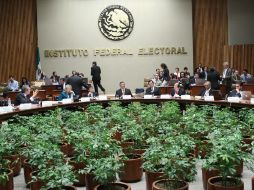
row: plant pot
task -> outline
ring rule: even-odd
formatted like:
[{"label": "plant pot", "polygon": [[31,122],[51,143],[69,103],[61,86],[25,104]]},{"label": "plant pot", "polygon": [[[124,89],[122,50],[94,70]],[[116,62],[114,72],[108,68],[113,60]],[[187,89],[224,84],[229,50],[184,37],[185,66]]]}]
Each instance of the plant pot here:
[{"label": "plant pot", "polygon": [[34,171],[32,167],[28,162],[28,159],[27,159],[25,160],[24,161],[23,167],[24,171],[24,176],[25,182],[27,185],[29,181],[30,182],[32,179],[30,174]]},{"label": "plant pot", "polygon": [[74,154],[74,149],[72,145],[67,143],[63,143],[62,145],[61,143],[60,150],[68,157],[72,157]]},{"label": "plant pot", "polygon": [[16,176],[20,174],[21,168],[21,162],[20,157],[17,153],[16,155],[6,156],[3,157],[3,158],[8,160],[10,161],[9,166],[9,168],[13,170],[13,175]]},{"label": "plant pot", "polygon": [[157,181],[158,180],[163,176],[163,172],[151,172],[147,171],[145,172],[146,186],[146,190],[152,190],[152,186],[153,182]]},{"label": "plant pot", "polygon": [[[208,180],[207,186],[207,190],[244,190],[244,185],[242,181],[243,180],[240,180],[240,184],[233,186],[228,186],[226,187],[221,185],[220,183],[222,178],[219,176],[215,176],[217,177],[213,177]],[[229,177],[227,178],[228,182],[234,183],[237,180],[234,178]]]},{"label": "plant pot", "polygon": [[202,169],[202,176],[203,186],[204,190],[207,190],[207,183],[209,178],[214,177],[219,175],[219,171],[217,170],[210,170],[210,171],[203,168]]},{"label": "plant pot", "polygon": [[[43,182],[41,180],[37,179],[37,181],[31,182],[30,185],[30,190],[40,190],[43,186]],[[33,171],[35,172],[30,173],[30,177],[32,180],[32,176],[36,176],[37,175],[37,171]]]},{"label": "plant pot", "polygon": [[[250,146],[253,140],[251,137],[244,136],[243,140],[244,144]],[[247,150],[247,147],[243,147],[242,150],[242,151],[250,153],[252,152],[251,149]]]},{"label": "plant pot", "polygon": [[79,186],[77,187],[84,186],[86,185],[86,181],[85,180],[86,174],[80,174],[77,172],[81,169],[84,169],[85,167],[85,163],[81,162],[78,163],[72,160],[69,161],[69,162],[71,166],[72,166],[74,171],[78,178],[78,182],[76,182],[75,181],[74,186]]},{"label": "plant pot", "polygon": [[13,171],[10,169],[0,169],[0,174],[1,176],[2,172],[7,172],[8,174],[7,173],[8,177],[8,181],[7,179],[6,183],[2,184],[0,182],[0,190],[12,190],[14,189],[13,176]]},{"label": "plant pot", "polygon": [[108,186],[102,185],[98,185],[93,189],[96,190],[114,190],[114,186],[115,188],[115,190],[118,190],[118,188],[121,190],[131,190],[131,189],[130,185],[123,183],[117,182],[115,183],[110,183],[110,185]]},{"label": "plant pot", "polygon": [[94,190],[94,189],[98,184],[99,186],[99,182],[94,179],[95,176],[92,174],[86,174],[85,178],[86,180],[85,179],[86,183],[86,190]]},{"label": "plant pot", "polygon": [[[76,190],[76,187],[72,186],[65,186],[61,188],[64,190]],[[53,188],[52,190],[54,190]]]},{"label": "plant pot", "polygon": [[112,138],[118,141],[121,141],[122,139],[122,133],[120,131],[116,131],[113,135]]},{"label": "plant pot", "polygon": [[119,174],[120,181],[127,182],[136,182],[141,180],[143,174],[142,165],[142,159],[140,155],[135,155],[135,154],[129,159],[124,161],[124,165],[121,171]]},{"label": "plant pot", "polygon": [[134,142],[132,141],[128,142],[127,140],[126,142],[122,142],[121,145],[122,148],[125,149],[129,149],[134,146]]},{"label": "plant pot", "polygon": [[[158,180],[153,183],[153,189],[151,190],[166,190],[168,189],[164,188],[165,184],[169,182],[175,182],[175,180],[161,179],[163,180]],[[188,183],[184,181],[178,181],[179,185],[180,186],[174,189],[176,190],[188,190]]]}]

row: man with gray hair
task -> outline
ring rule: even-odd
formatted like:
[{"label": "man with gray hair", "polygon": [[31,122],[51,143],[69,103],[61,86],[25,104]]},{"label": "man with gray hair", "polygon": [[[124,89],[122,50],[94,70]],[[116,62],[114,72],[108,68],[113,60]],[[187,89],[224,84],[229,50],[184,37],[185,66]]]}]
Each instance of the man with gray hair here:
[{"label": "man with gray hair", "polygon": [[34,100],[34,99],[37,95],[38,94],[38,90],[33,91],[33,94],[30,98],[30,94],[31,90],[29,86],[27,85],[23,85],[21,93],[18,94],[16,98],[15,103],[16,106],[21,104],[24,103],[35,103]]},{"label": "man with gray hair", "polygon": [[226,91],[227,95],[231,90],[232,82],[232,70],[233,69],[229,68],[229,64],[228,62],[224,62],[223,65],[223,69],[224,67],[223,71],[222,80],[222,85],[223,83],[226,87]]},{"label": "man with gray hair", "polygon": [[204,89],[200,92],[200,96],[204,97],[205,96],[213,96],[213,90],[211,88],[211,83],[208,81],[207,80],[204,84]]}]

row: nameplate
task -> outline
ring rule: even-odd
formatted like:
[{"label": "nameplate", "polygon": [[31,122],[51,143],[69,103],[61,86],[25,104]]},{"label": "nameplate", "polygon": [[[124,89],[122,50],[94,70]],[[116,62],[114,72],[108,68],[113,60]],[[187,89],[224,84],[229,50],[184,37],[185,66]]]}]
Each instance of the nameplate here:
[{"label": "nameplate", "polygon": [[251,98],[250,101],[251,104],[254,104],[254,98]]},{"label": "nameplate", "polygon": [[42,101],[42,107],[46,107],[51,106],[53,105],[53,101]]},{"label": "nameplate", "polygon": [[123,94],[122,99],[126,99],[127,100],[132,98],[131,95],[124,95]]},{"label": "nameplate", "polygon": [[144,99],[152,99],[154,97],[151,95],[144,95]]},{"label": "nameplate", "polygon": [[32,108],[32,104],[30,103],[23,103],[25,104],[20,104],[19,108],[20,110],[31,109]]},{"label": "nameplate", "polygon": [[97,99],[100,100],[107,100],[107,96],[105,95],[100,95],[100,97],[99,95]]},{"label": "nameplate", "polygon": [[68,99],[63,99],[61,102],[64,104],[68,104],[73,102],[74,101],[70,98],[66,98]]},{"label": "nameplate", "polygon": [[167,94],[163,94],[159,97],[162,99],[171,99],[171,95]]},{"label": "nameplate", "polygon": [[191,98],[191,96],[189,95],[181,95],[181,99],[188,100],[192,99]]},{"label": "nameplate", "polygon": [[204,100],[207,101],[214,101],[214,96],[204,96]]},{"label": "nameplate", "polygon": [[240,102],[240,98],[238,97],[228,97],[227,101],[230,102],[235,103],[239,103]]},{"label": "nameplate", "polygon": [[5,113],[12,112],[13,111],[13,107],[11,106],[2,106],[4,107],[0,107],[0,113]]},{"label": "nameplate", "polygon": [[202,98],[202,96],[195,96],[194,99],[197,100],[201,100]]},{"label": "nameplate", "polygon": [[90,102],[90,97],[81,97],[80,100],[82,102]]}]

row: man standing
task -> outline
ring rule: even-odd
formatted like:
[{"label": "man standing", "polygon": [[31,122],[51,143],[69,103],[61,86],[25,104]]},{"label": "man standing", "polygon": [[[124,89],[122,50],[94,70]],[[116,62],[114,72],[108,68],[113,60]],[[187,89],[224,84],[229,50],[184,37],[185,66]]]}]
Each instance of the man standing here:
[{"label": "man standing", "polygon": [[80,76],[79,77],[77,71],[75,74],[67,79],[66,84],[68,84],[72,86],[72,90],[73,90],[75,95],[74,99],[78,99],[80,95],[80,92],[83,86],[84,87],[87,89],[88,89],[88,86],[87,85]]},{"label": "man standing", "polygon": [[120,89],[117,90],[115,94],[116,97],[118,97],[122,98],[123,95],[131,95],[132,96],[131,90],[127,88],[125,88],[125,82],[122,81],[119,83]]},{"label": "man standing", "polygon": [[229,67],[229,63],[228,62],[224,62],[223,65],[224,71],[223,69],[222,84],[224,84],[226,87],[226,91],[227,95],[231,90],[232,82],[232,71]]},{"label": "man standing", "polygon": [[216,71],[214,67],[213,66],[210,70],[210,71],[207,75],[207,81],[210,81],[211,84],[211,88],[214,90],[219,90],[220,88],[219,82],[220,78],[220,76],[218,72]]},{"label": "man standing", "polygon": [[96,62],[93,62],[92,64],[91,71],[92,79],[94,86],[95,91],[98,95],[99,94],[98,91],[98,85],[99,87],[103,92],[105,95],[105,90],[101,84],[101,78],[100,73],[101,75],[101,70],[99,66],[98,67]]}]

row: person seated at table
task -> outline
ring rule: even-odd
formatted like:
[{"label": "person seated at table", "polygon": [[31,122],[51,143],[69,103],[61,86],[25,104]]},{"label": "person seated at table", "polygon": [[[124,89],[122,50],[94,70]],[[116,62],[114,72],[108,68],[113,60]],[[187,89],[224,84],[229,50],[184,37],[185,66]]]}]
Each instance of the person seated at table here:
[{"label": "person seated at table", "polygon": [[156,87],[155,86],[153,81],[151,80],[149,80],[148,83],[148,87],[145,92],[146,95],[149,95],[160,96],[161,92],[160,94],[160,88]]},{"label": "person seated at table", "polygon": [[249,79],[252,77],[251,74],[249,74],[247,69],[244,69],[240,77],[241,81],[242,82],[246,82],[248,78]]},{"label": "person seated at table", "polygon": [[193,77],[190,78],[190,85],[192,86],[196,85],[197,80],[200,79],[199,74],[200,73],[195,73]]},{"label": "person seated at table", "polygon": [[175,82],[174,87],[171,91],[171,96],[174,97],[178,97],[182,95],[185,95],[186,93],[184,89],[182,84],[180,83],[176,83]]},{"label": "person seated at table", "polygon": [[153,76],[155,77],[152,79],[156,87],[157,86],[158,87],[162,85],[162,81],[160,79],[159,75],[157,73]]},{"label": "person seated at table", "polygon": [[72,90],[72,86],[70,85],[66,85],[64,89],[58,97],[57,100],[60,101],[64,99],[73,98],[74,98],[75,94],[74,93]]},{"label": "person seated at table", "polygon": [[204,97],[205,96],[213,96],[213,90],[211,88],[211,83],[208,81],[207,80],[204,84],[204,88],[202,91],[201,89],[200,96]]},{"label": "person seated at table", "polygon": [[16,106],[24,103],[38,103],[35,100],[36,95],[37,97],[38,92],[37,88],[34,92],[33,90],[33,95],[30,97],[31,90],[29,86],[27,85],[23,85],[23,86],[21,91],[22,92],[17,95],[14,103]]},{"label": "person seated at table", "polygon": [[238,81],[235,85],[235,89],[231,91],[228,95],[228,97],[240,97],[238,98],[242,97],[241,94],[242,88],[242,84],[239,82]]},{"label": "person seated at table", "polygon": [[26,77],[22,77],[20,85],[21,90],[23,86],[23,85],[27,85],[30,86],[30,83]]},{"label": "person seated at table", "polygon": [[93,87],[91,85],[88,89],[88,92],[87,97],[97,97],[98,95],[95,91]]},{"label": "person seated at table", "polygon": [[125,86],[125,82],[122,81],[119,83],[120,89],[117,90],[115,94],[115,98],[116,97],[122,98],[123,95],[129,95],[133,96],[130,89],[126,88]]},{"label": "person seated at table", "polygon": [[232,76],[232,83],[235,84],[241,81],[241,78],[238,70],[235,70],[233,75]]},{"label": "person seated at table", "polygon": [[9,77],[7,88],[9,91],[18,91],[19,90],[19,86],[18,81],[17,82],[11,74]]}]

